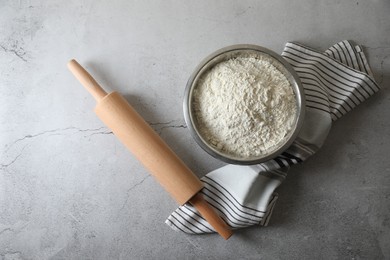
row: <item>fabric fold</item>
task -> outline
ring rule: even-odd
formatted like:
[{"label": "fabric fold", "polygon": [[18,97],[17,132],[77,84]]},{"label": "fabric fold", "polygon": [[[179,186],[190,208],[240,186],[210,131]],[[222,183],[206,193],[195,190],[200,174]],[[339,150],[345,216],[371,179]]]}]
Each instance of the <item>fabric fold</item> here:
[{"label": "fabric fold", "polygon": [[[293,165],[303,162],[318,151],[325,141],[333,122],[347,113],[378,91],[379,87],[375,80],[362,47],[345,40],[335,44],[324,52],[320,52],[298,43],[288,42],[282,53],[283,58],[293,66],[303,85],[306,102],[306,114],[302,128],[297,138],[287,150],[279,156],[264,163],[249,166],[227,165],[217,169],[205,175],[201,180],[205,184],[202,192],[205,198],[231,228],[236,229],[256,225],[267,226],[279,195],[275,191],[287,176],[288,169]],[[215,231],[190,204],[185,204],[176,209],[168,218],[165,223],[175,230],[191,234],[211,233]]]}]

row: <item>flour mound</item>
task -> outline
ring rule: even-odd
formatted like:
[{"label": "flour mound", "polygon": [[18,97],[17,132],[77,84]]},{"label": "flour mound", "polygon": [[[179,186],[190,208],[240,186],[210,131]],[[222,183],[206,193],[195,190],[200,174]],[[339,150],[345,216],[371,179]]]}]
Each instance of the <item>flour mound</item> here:
[{"label": "flour mound", "polygon": [[287,136],[294,124],[297,110],[296,99],[292,88],[286,77],[270,62],[269,58],[255,55],[241,56],[220,62],[202,76],[195,87],[193,97],[193,108],[199,131],[202,137],[217,150],[239,158],[248,158],[263,155],[276,148]]}]

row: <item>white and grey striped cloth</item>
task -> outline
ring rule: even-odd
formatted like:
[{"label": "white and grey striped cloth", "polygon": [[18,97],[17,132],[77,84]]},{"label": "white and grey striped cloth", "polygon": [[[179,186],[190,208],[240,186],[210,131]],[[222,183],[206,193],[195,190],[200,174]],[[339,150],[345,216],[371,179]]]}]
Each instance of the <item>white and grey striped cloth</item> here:
[{"label": "white and grey striped cloth", "polygon": [[[297,43],[290,42],[286,44],[282,56],[294,67],[302,82],[306,99],[306,113],[303,127],[294,143],[281,155],[274,159],[261,164],[250,166],[227,165],[209,173],[201,179],[204,184],[203,194],[205,198],[217,211],[224,220],[234,229],[257,225],[267,226],[278,196],[275,190],[285,178],[290,166],[304,161],[313,154],[321,147],[327,136],[333,122],[341,117],[379,90],[362,49],[359,45],[354,45],[347,41],[343,41],[334,45],[324,52],[317,51]],[[168,218],[165,223],[173,229],[191,234],[211,233],[215,231],[190,204],[185,204],[176,209]]]}]

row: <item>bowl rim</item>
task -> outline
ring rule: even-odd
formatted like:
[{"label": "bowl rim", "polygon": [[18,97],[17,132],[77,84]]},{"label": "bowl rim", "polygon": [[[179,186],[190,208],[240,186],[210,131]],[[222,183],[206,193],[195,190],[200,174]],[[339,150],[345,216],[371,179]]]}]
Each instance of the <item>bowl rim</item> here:
[{"label": "bowl rim", "polygon": [[[192,136],[200,147],[209,154],[218,159],[230,164],[249,165],[258,164],[267,161],[276,157],[285,151],[295,140],[299,133],[303,123],[305,115],[305,97],[302,84],[297,74],[293,68],[282,56],[271,50],[261,46],[250,44],[235,44],[216,50],[205,58],[198,64],[187,82],[183,102],[183,107],[184,117],[186,124],[189,129]],[[289,80],[294,90],[297,103],[297,118],[294,130],[289,139],[280,147],[267,155],[255,157],[257,159],[241,159],[230,157],[209,145],[200,135],[197,130],[192,117],[191,108],[191,101],[193,90],[196,85],[196,80],[201,74],[201,73],[208,63],[224,53],[243,50],[249,50],[257,52],[264,53],[283,65],[283,66],[293,79],[293,83]]]}]

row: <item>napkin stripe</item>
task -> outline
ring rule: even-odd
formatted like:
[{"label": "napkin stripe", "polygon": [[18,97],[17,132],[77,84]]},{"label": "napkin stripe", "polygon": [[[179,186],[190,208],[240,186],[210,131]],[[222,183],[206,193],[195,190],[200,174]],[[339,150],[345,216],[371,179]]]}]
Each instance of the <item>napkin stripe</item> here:
[{"label": "napkin stripe", "polygon": [[287,161],[280,157],[278,157],[273,160],[277,161],[280,166],[280,168],[288,167],[289,165],[289,163]]},{"label": "napkin stripe", "polygon": [[357,45],[355,49],[356,49],[358,56],[358,57],[363,65],[363,67],[367,74],[373,77],[373,74],[371,69],[369,65],[366,57],[362,50],[361,46]]},{"label": "napkin stripe", "polygon": [[181,208],[179,208],[180,213],[184,214],[183,217],[184,215],[188,216],[189,219],[187,220],[197,226],[198,228],[204,232],[212,232],[213,230],[209,227],[203,224],[203,223],[196,219],[194,217],[187,213]]},{"label": "napkin stripe", "polygon": [[[180,223],[180,226],[182,226],[187,229],[191,231],[190,232],[195,234],[199,232],[202,232],[202,230],[195,225],[192,221],[186,221],[186,219],[180,215],[175,212],[172,214],[174,219],[179,223]],[[184,222],[190,224],[188,225],[183,225]]]},{"label": "napkin stripe", "polygon": [[[276,169],[269,172],[276,174],[277,174],[285,178],[287,175],[287,171],[283,171],[278,169]],[[283,169],[285,169],[284,167]]]},{"label": "napkin stripe", "polygon": [[220,216],[224,219],[229,226],[234,227],[244,227],[249,225],[246,225],[246,222],[238,220],[233,217],[228,213],[227,213],[225,208],[221,207],[218,206],[218,203],[215,203],[213,199],[212,201],[209,196],[205,195],[204,197],[207,202],[217,211],[218,211]]},{"label": "napkin stripe", "polygon": [[[330,101],[326,101],[326,100],[316,96],[315,95],[305,94],[306,98],[306,102],[307,100],[308,104],[313,103],[312,105],[316,104],[324,110],[333,114],[337,115],[338,114],[336,113],[341,114],[345,113],[350,110],[348,110],[341,106],[338,107],[332,104],[329,108],[326,104],[331,104]],[[328,109],[331,108],[332,110]]]},{"label": "napkin stripe", "polygon": [[335,46],[336,49],[340,51],[341,54],[342,52],[342,58],[341,62],[345,64],[350,67],[351,65],[346,54],[345,49],[341,47],[339,43],[336,43]]},{"label": "napkin stripe", "polygon": [[183,233],[187,233],[187,234],[190,232],[184,231],[180,226],[176,225],[171,219],[173,218],[169,218],[164,222],[172,228],[178,231],[182,231]]},{"label": "napkin stripe", "polygon": [[[280,155],[278,156],[274,159],[273,160],[279,159],[283,159],[287,161],[288,163],[287,167],[288,166],[290,166],[303,162],[308,156],[302,155],[308,152],[297,145],[296,141],[294,141],[294,142],[290,147],[289,149],[288,149]],[[286,171],[283,175],[284,179],[287,175],[287,174]],[[293,150],[292,148],[294,147],[295,149]]]},{"label": "napkin stripe", "polygon": [[[367,77],[367,75],[373,76],[371,74],[356,70],[353,68],[349,67],[337,60],[330,59],[328,56],[311,49],[303,46],[297,43],[287,43],[285,49],[282,54],[287,50],[294,50],[303,55],[301,57],[315,62],[326,67],[331,70],[335,69],[343,75],[360,80],[366,84],[373,92],[370,94],[373,94],[380,89],[375,81],[371,77]],[[369,72],[370,70],[368,63],[363,52],[359,52],[359,56],[364,62],[364,66]],[[359,82],[351,82],[356,84]]]},{"label": "napkin stripe", "polygon": [[[287,162],[282,164],[280,163],[279,165],[283,168],[287,166],[287,167],[303,162],[303,159],[297,157],[291,154],[291,150],[290,153],[289,153],[285,151],[274,159],[272,160],[278,160],[281,162]],[[297,147],[297,149],[301,150],[301,154],[303,152],[301,148]],[[283,177],[285,178],[287,175],[287,173],[284,173]],[[293,144],[294,146],[294,143]]]},{"label": "napkin stripe", "polygon": [[292,162],[292,161],[288,159],[281,157],[283,156],[279,156],[275,159],[281,160],[281,161],[284,165],[284,166],[280,168],[289,167],[291,165],[295,164],[293,163]]},{"label": "napkin stripe", "polygon": [[[340,58],[337,52],[337,50],[335,50],[333,46],[329,48],[326,52],[330,53],[328,54],[331,55],[333,59],[338,60],[340,60]],[[337,53],[337,58],[336,56]]]},{"label": "napkin stripe", "polygon": [[[325,98],[324,98],[321,96],[316,95],[316,92],[312,93],[310,91],[306,90],[304,91],[305,93],[305,97],[310,98],[310,100],[312,100],[320,103],[324,105],[329,104],[329,99]],[[339,108],[336,107],[332,104],[334,107],[334,108],[338,110]],[[344,111],[345,109],[346,111],[346,109],[342,107]]]},{"label": "napkin stripe", "polygon": [[358,45],[354,47],[351,47],[354,53],[354,55],[356,58],[357,64],[359,69],[358,70],[366,73],[372,76],[369,72],[364,64],[364,63],[360,54],[361,50],[360,46]]},{"label": "napkin stripe", "polygon": [[279,155],[281,156],[277,156],[287,162],[288,166],[292,165],[293,164],[297,164],[294,162],[297,162],[292,160],[292,159],[282,156],[284,155]]},{"label": "napkin stripe", "polygon": [[353,58],[352,58],[350,50],[348,48],[344,42],[339,42],[341,43],[337,43],[343,51],[346,57],[347,64],[348,66],[353,68],[356,69],[354,66],[353,62]]},{"label": "napkin stripe", "polygon": [[290,158],[288,158],[282,155],[279,156],[279,157],[286,161],[288,164],[288,166],[292,165],[297,164],[297,161]]},{"label": "napkin stripe", "polygon": [[314,150],[310,147],[309,146],[302,143],[298,140],[295,140],[292,146],[293,147],[288,148],[288,152],[291,149],[296,148],[297,151],[304,151],[306,152],[306,156],[305,159],[306,159],[315,153],[315,150]]},{"label": "napkin stripe", "polygon": [[322,92],[317,90],[311,89],[309,84],[308,86],[308,83],[305,89],[304,88],[305,96],[310,96],[318,98],[325,101],[327,103],[329,103],[329,97]]},{"label": "napkin stripe", "polygon": [[282,155],[295,160],[299,163],[303,161],[302,159],[295,155],[286,151],[282,153]]},{"label": "napkin stripe", "polygon": [[[352,68],[348,68],[351,70],[349,72],[341,71],[339,67],[337,67],[333,64],[328,62],[329,57],[325,55],[320,56],[316,56],[308,54],[299,50],[293,47],[288,48],[283,52],[293,56],[298,59],[297,61],[301,63],[306,65],[313,66],[317,69],[321,69],[325,70],[328,74],[336,76],[356,84],[359,83],[354,80],[361,80],[361,78],[354,72]],[[306,54],[306,56],[302,55]]]},{"label": "napkin stripe", "polygon": [[249,212],[253,211],[254,213],[252,214],[261,213],[265,213],[264,211],[256,209],[254,209],[245,205],[243,205],[239,202],[237,200],[224,186],[220,184],[214,179],[213,179],[206,175],[207,176],[202,177],[202,182],[205,178],[206,179],[214,183],[219,187],[219,191],[223,191],[224,193],[229,195],[230,198],[234,200],[237,205],[239,205],[240,208],[244,210],[248,210],[248,212]]},{"label": "napkin stripe", "polygon": [[[189,224],[185,225],[177,219],[174,215],[173,213],[172,215],[170,215],[173,217],[168,220],[177,228],[186,233],[195,234],[194,230],[193,232],[189,227],[188,229],[188,225]],[[187,220],[186,223],[189,223]]]},{"label": "napkin stripe", "polygon": [[295,157],[299,158],[299,162],[303,162],[306,158],[310,157],[314,152],[311,151],[310,148],[306,147],[306,150],[303,145],[301,147],[297,140],[296,139],[293,143],[283,154],[287,154],[291,156],[295,156]]},{"label": "napkin stripe", "polygon": [[[306,107],[309,108],[315,109],[315,110],[323,112],[326,114],[329,114],[330,112],[324,109],[319,108],[315,106],[312,106],[307,104]],[[334,121],[339,118],[336,114],[332,113],[331,114],[332,120]]]},{"label": "napkin stripe", "polygon": [[[364,96],[359,92],[361,99],[356,95],[358,94],[343,86],[337,85],[333,83],[325,78],[327,74],[320,69],[316,70],[313,68],[307,69],[298,61],[288,56],[286,57],[292,65],[295,65],[295,69],[301,79],[306,80],[310,80],[315,82],[322,87],[326,89],[329,94],[333,94],[339,99],[345,100],[346,98],[351,102],[353,103],[353,107],[357,105],[364,100]],[[317,73],[315,74],[308,71],[313,71]],[[315,67],[315,64],[310,66]]]},{"label": "napkin stripe", "polygon": [[[202,225],[201,226],[200,222],[194,221],[191,219],[188,220],[185,216],[187,215],[185,215],[183,216],[174,212],[173,214],[172,212],[173,218],[173,222],[177,225],[175,226],[179,228],[183,231],[187,233],[194,234],[199,234],[207,232],[212,232],[215,230],[211,229],[203,230],[201,229]],[[187,232],[184,230],[188,230]],[[177,217],[174,216],[176,215]]]},{"label": "napkin stripe", "polygon": [[[346,83],[347,79],[340,75],[336,74],[332,75],[320,68],[314,65],[306,65],[306,64],[291,58],[289,59],[294,61],[299,64],[296,70],[297,72],[306,73],[318,79],[325,86],[331,85],[333,87],[331,88],[328,87],[329,90],[337,89],[343,92],[347,94],[347,95],[352,94],[351,98],[353,97],[359,102],[363,102],[370,95],[368,91],[363,86],[359,84],[360,88],[353,88],[348,86],[352,82]],[[323,82],[326,81],[326,83]],[[364,93],[361,92],[366,92]]]},{"label": "napkin stripe", "polygon": [[341,114],[346,113],[339,110],[342,108],[342,110],[347,112],[347,110],[342,107],[338,107],[334,106],[333,103],[330,107],[335,111],[334,113],[331,109],[330,111],[329,108],[327,105],[327,104],[331,104],[328,100],[327,102],[326,100],[316,96],[315,95],[305,94],[306,98],[306,102],[307,100],[308,104],[313,103],[319,105],[319,107],[323,107],[324,110],[337,116],[337,113]]},{"label": "napkin stripe", "polygon": [[[346,105],[351,108],[350,110],[354,107],[356,106],[355,102],[345,94],[336,89],[331,90],[333,91],[327,91],[329,96],[329,100],[333,105],[337,105],[342,106],[345,110],[349,110],[343,105]],[[313,81],[318,84],[319,88],[321,83],[314,79],[305,77],[298,70],[297,73],[300,77],[303,85],[310,84],[308,85],[313,85],[312,82]],[[322,88],[327,89],[326,87],[321,85]],[[307,81],[309,80],[310,82]]]},{"label": "napkin stripe", "polygon": [[[348,73],[336,72],[332,66],[326,66],[325,59],[309,53],[310,50],[301,51],[299,45],[293,46],[296,44],[291,43],[286,45],[286,48],[281,55],[288,60],[294,67],[301,79],[304,88],[306,88],[306,83],[313,82],[318,84],[311,84],[314,85],[325,87],[328,91],[330,97],[335,97],[336,99],[329,98],[329,102],[327,106],[317,98],[310,94],[306,96],[307,103],[307,107],[320,110],[331,114],[333,121],[350,111],[342,103],[347,104],[351,109],[358,105],[379,89],[375,82],[374,86],[377,88],[375,90],[368,81],[356,75],[352,67]],[[348,48],[344,48],[346,53],[351,57],[352,53],[348,51]],[[353,66],[352,57],[349,62]],[[337,45],[337,46],[341,50],[343,46]],[[346,56],[341,60],[345,61],[347,60]],[[346,43],[342,44],[346,47]],[[296,55],[300,52],[300,56]],[[360,78],[360,81],[355,80]],[[326,106],[329,111],[327,111]]]},{"label": "napkin stripe", "polygon": [[[177,226],[185,227],[189,228],[190,229],[192,233],[196,233],[199,234],[207,232],[215,232],[209,224],[210,223],[206,222],[202,217],[202,222],[196,219],[191,217],[189,214],[182,210],[182,211],[173,212],[172,215],[175,215],[179,218],[175,218]],[[203,222],[207,223],[206,224],[206,225],[202,223]],[[182,213],[184,214],[179,214],[178,212]]]},{"label": "napkin stripe", "polygon": [[278,198],[278,194],[276,193],[274,193],[269,203],[269,210],[267,212],[266,216],[265,216],[263,221],[260,223],[259,224],[263,226],[268,226],[269,221],[271,216],[272,216],[273,210],[276,203],[276,201]]},{"label": "napkin stripe", "polygon": [[317,109],[326,112],[327,114],[331,113],[333,116],[338,117],[340,116],[336,114],[338,113],[329,110],[329,107],[326,107],[324,104],[320,103],[310,100],[306,100],[307,104],[306,103],[306,107]]},{"label": "napkin stripe", "polygon": [[[297,63],[301,64],[301,67],[295,69],[297,72],[306,73],[320,81],[322,84],[330,90],[337,89],[341,92],[345,92],[341,95],[349,97],[352,93],[351,100],[359,102],[354,104],[356,105],[365,100],[365,98],[369,97],[369,93],[363,88],[360,88],[367,94],[365,95],[357,88],[352,88],[347,85],[351,83],[344,83],[348,79],[343,79],[342,76],[338,75],[337,76],[329,74],[320,68],[313,66],[309,69],[307,66],[303,66],[301,62],[297,61]],[[353,96],[356,100],[352,99]],[[332,88],[329,87],[331,84]]]},{"label": "napkin stripe", "polygon": [[[207,227],[211,230],[214,230],[210,225],[196,210],[192,205],[186,204],[182,206],[184,207],[183,208],[187,210],[193,214],[194,214],[194,218],[196,219],[196,222],[198,222],[202,224],[203,226]],[[180,214],[183,216],[185,215]]]},{"label": "napkin stripe", "polygon": [[[307,51],[305,52],[302,51],[293,47],[291,47],[283,52],[289,53],[293,53],[302,59],[309,59],[307,64],[317,64],[330,71],[339,75],[340,76],[349,80],[354,84],[359,84],[359,82],[354,81],[357,80],[363,83],[370,89],[375,93],[374,89],[378,89],[378,87],[374,81],[370,77],[366,77],[365,72],[357,71],[353,68],[347,67],[342,63],[340,63],[336,60],[331,60],[335,63],[330,62],[328,56],[320,54],[320,55],[309,54]],[[372,85],[376,86],[373,90]]]},{"label": "napkin stripe", "polygon": [[218,207],[222,208],[226,214],[228,216],[235,221],[237,221],[243,223],[252,223],[253,219],[248,218],[245,216],[238,213],[225,201],[219,196],[215,193],[211,192],[207,187],[203,188],[202,193],[206,196],[212,201],[218,205],[220,205]]},{"label": "napkin stripe", "polygon": [[207,193],[203,190],[201,191],[204,196],[203,196],[207,201],[208,202],[224,216],[225,216],[226,221],[227,219],[231,224],[231,226],[247,226],[247,224],[249,224],[254,225],[253,221],[249,221],[242,219],[242,217],[234,212],[235,211],[230,211],[226,206],[221,203],[221,201]]},{"label": "napkin stripe", "polygon": [[[345,102],[343,98],[338,97],[328,92],[319,86],[305,81],[305,82],[301,80],[304,85],[304,90],[307,91],[305,90],[316,91],[312,89],[313,87],[317,88],[317,93],[327,92],[326,96],[328,99],[330,101],[335,104],[339,104],[340,105],[346,110],[351,110],[352,108],[349,104]],[[346,109],[343,105],[347,105],[350,109]]]},{"label": "napkin stripe", "polygon": [[[295,57],[295,59],[291,57],[288,57],[292,60],[300,64],[300,67],[305,68],[308,70],[321,72],[320,76],[325,78],[328,83],[333,85],[334,87],[344,89],[344,90],[349,91],[348,89],[354,89],[354,87],[351,87],[350,83],[354,81],[355,80],[351,78],[338,72],[333,70],[325,65],[318,63],[314,60],[312,61],[308,61],[304,59],[303,59],[298,55],[294,53],[289,51],[284,51],[287,53]],[[343,84],[341,85],[343,86],[338,85],[337,83]],[[291,48],[295,50],[297,49]]]},{"label": "napkin stripe", "polygon": [[358,62],[363,69],[361,70],[368,74],[368,71],[360,54],[361,53],[357,53],[357,58]]},{"label": "napkin stripe", "polygon": [[282,154],[283,155],[277,156],[281,158],[282,158],[288,162],[289,166],[292,165],[300,163],[295,159],[286,157],[286,156]]},{"label": "napkin stripe", "polygon": [[[198,213],[193,210],[189,208],[193,206],[184,205],[182,208],[184,208],[190,211],[195,216],[191,216],[183,210],[179,211],[184,214],[179,214],[178,211],[173,212],[170,216],[165,222],[168,225],[172,228],[185,233],[192,234],[211,233],[216,231],[211,227],[209,223],[205,221],[203,217],[201,217]],[[198,229],[196,231],[187,227],[190,225],[197,226]],[[179,221],[175,216],[174,218],[174,213],[176,213],[181,217],[182,221]]]},{"label": "napkin stripe", "polygon": [[[248,212],[246,212],[243,210],[236,204],[227,196],[221,191],[213,185],[208,182],[204,179],[202,179],[202,183],[203,182],[209,186],[204,188],[217,197],[221,199],[224,203],[230,207],[231,204],[237,211],[236,212],[233,208],[232,211],[235,211],[237,215],[238,214],[244,214],[241,216],[246,219],[251,220],[260,218],[262,217]],[[215,191],[214,192],[210,190],[211,188]],[[248,216],[248,218],[247,218],[243,216]],[[238,213],[237,212],[238,210],[240,212]]]},{"label": "napkin stripe", "polygon": [[[261,168],[263,170],[258,170],[261,171],[268,171],[268,169],[265,164],[259,164],[254,166]],[[206,177],[205,175],[204,177]]]},{"label": "napkin stripe", "polygon": [[286,177],[286,176],[274,171],[263,171],[259,172],[259,175],[267,177],[273,179],[278,180],[282,182]]},{"label": "napkin stripe", "polygon": [[333,49],[337,51],[339,59],[339,61],[346,64],[345,56],[342,50],[342,49],[339,48],[338,44],[335,44],[333,47]]},{"label": "napkin stripe", "polygon": [[[259,164],[250,166],[253,170],[257,171],[260,175],[275,179],[284,180],[287,175],[286,171],[285,170],[273,169],[268,168],[270,167],[265,167],[265,163],[261,164]],[[279,165],[277,163],[272,160],[273,161],[269,161],[266,163],[270,163],[271,162],[277,164],[275,165]]]},{"label": "napkin stripe", "polygon": [[343,47],[346,51],[351,62],[349,65],[351,67],[357,70],[361,70],[361,69],[358,65],[356,56],[357,56],[355,51],[348,41],[343,41],[339,43],[341,44],[339,45],[343,45]]},{"label": "napkin stripe", "polygon": [[272,171],[280,168],[279,164],[274,160],[270,160],[266,162],[265,162],[262,164],[261,165],[265,167],[267,170],[268,171]]},{"label": "napkin stripe", "polygon": [[[361,47],[359,46],[353,47],[350,43],[349,41],[343,41],[337,44],[339,45],[343,45],[341,49],[344,49],[348,55],[348,56],[351,61],[352,62],[346,65],[348,65],[356,70],[362,71],[371,76],[373,76],[364,55],[361,51]],[[329,50],[325,52],[328,55],[330,55],[335,59],[341,62],[343,61],[336,57],[335,56],[332,50]]]},{"label": "napkin stripe", "polygon": [[285,165],[280,159],[281,158],[275,158],[274,161],[278,164],[280,168],[282,168],[286,166],[287,166],[289,165]]}]

